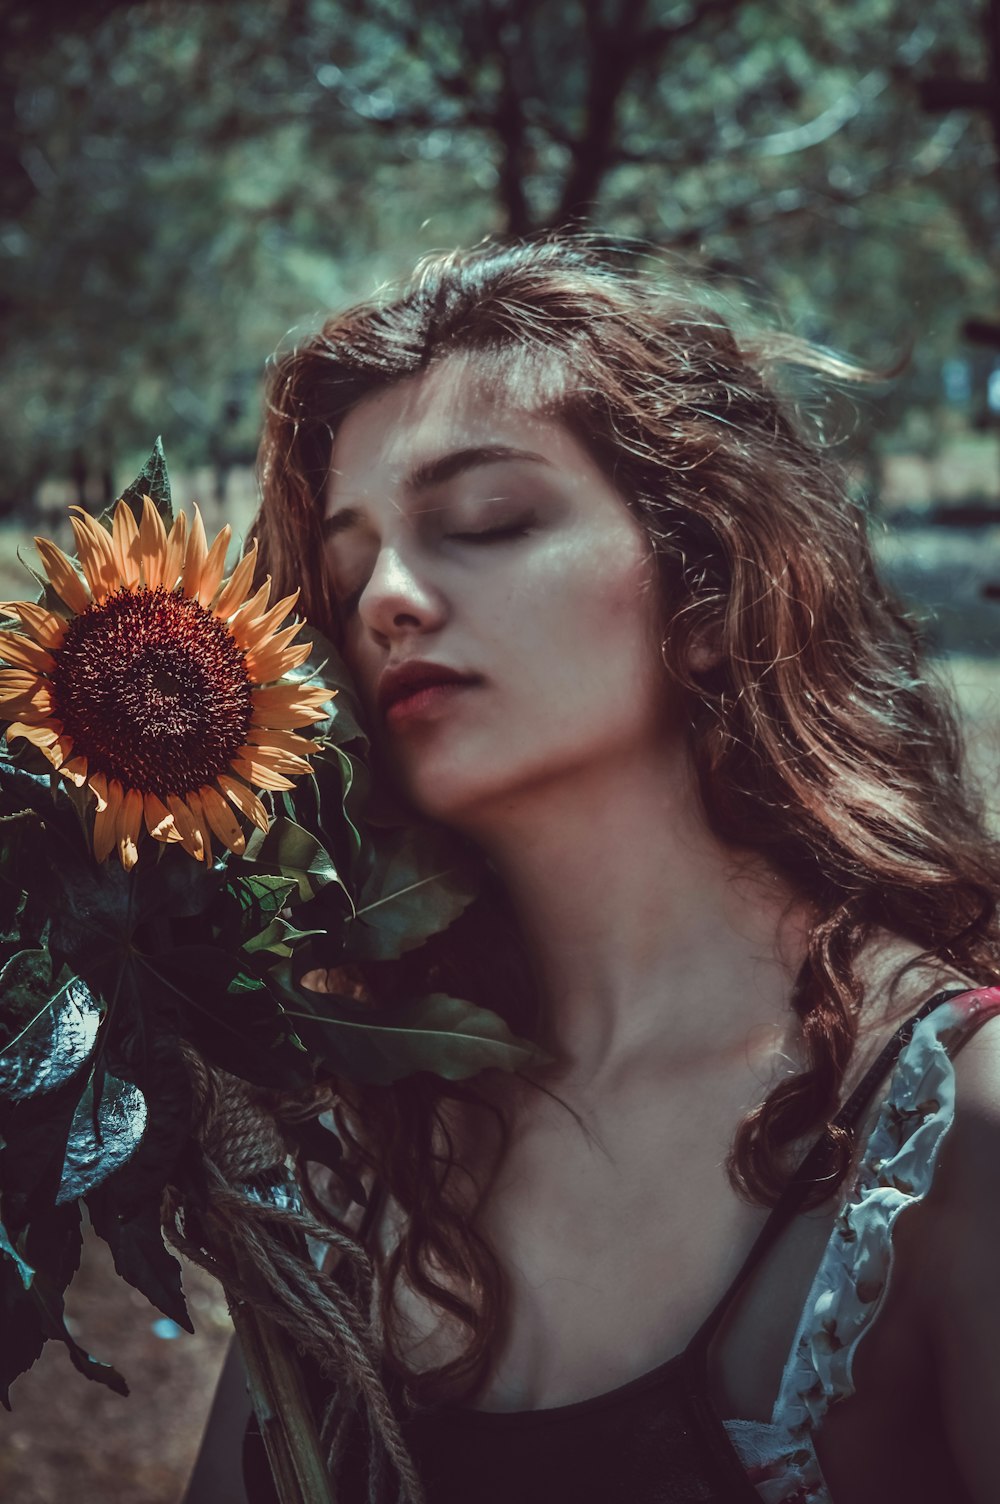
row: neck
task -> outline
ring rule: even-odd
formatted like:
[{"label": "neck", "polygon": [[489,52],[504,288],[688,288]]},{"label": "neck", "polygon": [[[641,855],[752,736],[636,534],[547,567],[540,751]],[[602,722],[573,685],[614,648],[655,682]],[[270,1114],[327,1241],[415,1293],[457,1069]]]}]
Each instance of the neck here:
[{"label": "neck", "polygon": [[655,1058],[658,1069],[693,1070],[758,1044],[774,1047],[790,1028],[789,996],[805,951],[808,916],[792,891],[757,855],[725,846],[707,827],[687,753],[664,758],[659,755],[553,782],[510,802],[474,835],[496,869],[512,901],[540,995],[543,1045],[554,1059],[545,1079],[596,1085],[612,1079],[635,1062]]}]

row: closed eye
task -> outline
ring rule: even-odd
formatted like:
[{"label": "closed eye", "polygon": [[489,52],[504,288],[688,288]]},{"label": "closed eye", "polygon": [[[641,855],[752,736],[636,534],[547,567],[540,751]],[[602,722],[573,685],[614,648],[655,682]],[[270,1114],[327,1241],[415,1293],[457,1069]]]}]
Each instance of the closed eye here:
[{"label": "closed eye", "polygon": [[479,543],[497,542],[526,536],[530,530],[530,523],[522,522],[482,530],[450,533],[445,536],[451,540]]}]

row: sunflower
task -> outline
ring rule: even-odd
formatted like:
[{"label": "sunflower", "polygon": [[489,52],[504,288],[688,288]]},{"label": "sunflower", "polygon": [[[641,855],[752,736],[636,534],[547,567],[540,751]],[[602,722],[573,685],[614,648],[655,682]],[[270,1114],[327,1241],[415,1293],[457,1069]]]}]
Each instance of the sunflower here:
[{"label": "sunflower", "polygon": [[62,775],[94,795],[93,850],[99,862],[116,850],[126,870],[136,863],[143,824],[154,840],[180,843],[194,858],[212,862],[211,836],[235,854],[244,850],[245,837],[236,812],[266,832],[270,819],[253,788],[278,791],[293,787],[291,779],[310,770],[305,755],[319,746],[294,730],[323,718],[330,690],[281,680],[308,657],[312,644],[293,642],[301,626],[281,626],[296,604],[298,591],[270,604],[270,580],[253,592],[256,543],[225,582],[223,576],[231,529],[225,526],[209,546],[197,507],[189,530],[186,515],[179,512],[168,534],[155,505],[145,496],[141,523],[124,500],[118,503],[110,531],[79,508],[71,508],[82,580],[71,560],[46,538],[34,539],[58,605],[11,601],[1,609],[24,629],[0,632],[0,710],[9,742],[21,736],[36,746]]}]

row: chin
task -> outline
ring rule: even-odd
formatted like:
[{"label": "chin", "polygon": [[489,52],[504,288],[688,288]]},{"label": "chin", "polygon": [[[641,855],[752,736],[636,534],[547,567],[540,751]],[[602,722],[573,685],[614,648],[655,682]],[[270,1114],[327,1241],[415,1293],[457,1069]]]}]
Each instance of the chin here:
[{"label": "chin", "polygon": [[414,765],[402,768],[396,760],[393,772],[393,782],[407,803],[419,816],[460,830],[475,826],[488,809],[501,799],[509,786],[509,779],[490,778],[480,771],[474,773],[467,762],[457,766],[447,760],[421,761],[413,759]]}]

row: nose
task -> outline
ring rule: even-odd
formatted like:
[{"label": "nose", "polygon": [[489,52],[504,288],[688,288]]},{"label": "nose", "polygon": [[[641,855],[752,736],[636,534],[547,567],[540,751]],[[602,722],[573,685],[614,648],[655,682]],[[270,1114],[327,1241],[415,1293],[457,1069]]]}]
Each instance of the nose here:
[{"label": "nose", "polygon": [[387,642],[404,633],[434,631],[442,625],[447,613],[444,596],[414,558],[397,545],[382,547],[358,603],[358,615],[362,622],[375,637]]}]

